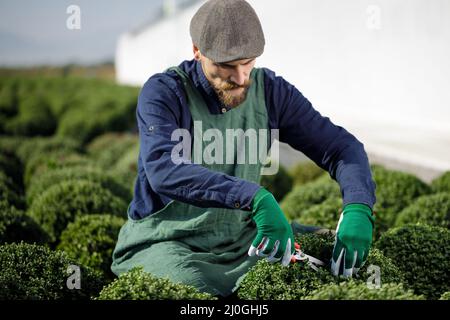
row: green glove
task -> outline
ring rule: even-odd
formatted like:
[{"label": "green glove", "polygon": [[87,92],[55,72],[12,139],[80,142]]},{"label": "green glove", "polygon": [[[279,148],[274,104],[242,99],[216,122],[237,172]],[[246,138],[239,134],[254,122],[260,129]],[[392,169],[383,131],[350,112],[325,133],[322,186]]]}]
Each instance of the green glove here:
[{"label": "green glove", "polygon": [[267,189],[261,188],[256,194],[252,203],[252,218],[255,222],[257,227],[257,235],[254,240],[248,251],[249,256],[258,256],[267,257],[269,262],[273,262],[281,260],[282,265],[286,266],[290,263],[291,257],[295,250],[293,233],[291,227],[274,197]]},{"label": "green glove", "polygon": [[347,204],[340,217],[336,232],[336,236],[332,259],[331,271],[336,276],[340,274],[341,265],[343,270],[342,274],[348,278],[356,274],[366,261],[372,242],[372,237],[374,217],[369,206],[362,204]]}]

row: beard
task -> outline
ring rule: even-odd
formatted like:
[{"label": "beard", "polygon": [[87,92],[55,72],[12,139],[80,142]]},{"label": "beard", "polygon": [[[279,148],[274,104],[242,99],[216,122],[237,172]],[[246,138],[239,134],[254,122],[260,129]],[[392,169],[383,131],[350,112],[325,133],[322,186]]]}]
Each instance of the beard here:
[{"label": "beard", "polygon": [[[245,100],[247,96],[248,90],[251,84],[251,78],[242,85],[238,85],[233,83],[227,82],[223,84],[219,85],[214,85],[213,87],[218,96],[219,100],[227,107],[234,108],[240,105]],[[243,88],[243,92],[238,95],[232,94],[231,89]]]}]

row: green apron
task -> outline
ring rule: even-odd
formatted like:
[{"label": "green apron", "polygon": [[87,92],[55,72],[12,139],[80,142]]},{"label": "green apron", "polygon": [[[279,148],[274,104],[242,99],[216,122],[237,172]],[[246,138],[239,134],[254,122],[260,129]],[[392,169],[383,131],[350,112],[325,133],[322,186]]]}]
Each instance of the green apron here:
[{"label": "green apron", "polygon": [[[164,208],[140,220],[129,219],[120,231],[117,244],[113,254],[112,271],[117,275],[127,271],[136,266],[143,266],[144,270],[159,277],[167,277],[172,281],[194,286],[201,291],[216,295],[227,296],[234,292],[245,274],[256,262],[257,258],[248,256],[247,251],[256,235],[256,227],[250,216],[252,212],[235,209],[213,208],[201,208],[172,199]],[[226,160],[226,129],[255,129],[257,134],[260,129],[266,129],[267,136],[264,137],[265,149],[258,147],[258,152],[267,154],[267,145],[270,146],[270,137],[268,133],[268,119],[265,103],[263,70],[254,68],[251,73],[252,83],[248,91],[246,100],[238,107],[221,114],[210,114],[207,105],[186,74],[177,67],[168,70],[175,70],[182,80],[193,121],[202,121],[202,132],[211,128],[220,130],[224,139],[223,148],[223,164],[210,164],[200,163],[206,168],[257,183],[260,181],[261,161],[250,160],[250,153],[248,139],[244,139],[248,143],[237,143],[238,139],[234,139],[233,164]],[[193,134],[192,158],[194,158],[196,142],[202,141],[203,151],[212,143],[199,140],[198,131]],[[245,163],[238,162],[238,151],[245,151]]]}]

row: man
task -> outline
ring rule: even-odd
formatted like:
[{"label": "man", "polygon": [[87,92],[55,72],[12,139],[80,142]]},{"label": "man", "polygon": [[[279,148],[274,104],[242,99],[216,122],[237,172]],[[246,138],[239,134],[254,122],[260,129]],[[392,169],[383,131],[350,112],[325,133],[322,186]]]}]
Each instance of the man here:
[{"label": "man", "polygon": [[[320,115],[296,88],[267,68],[254,68],[256,58],[263,53],[265,41],[260,21],[251,6],[243,0],[210,0],[204,4],[192,18],[190,29],[193,45],[194,59],[150,78],[143,87],[138,100],[137,115],[140,137],[140,151],[138,163],[138,178],[135,185],[134,198],[128,209],[129,221],[122,227],[113,256],[112,269],[117,275],[141,264],[147,272],[196,287],[200,290],[216,295],[226,296],[231,294],[250,267],[262,256],[272,262],[288,265],[294,250],[294,238],[292,230],[273,195],[259,185],[262,163],[238,162],[209,161],[223,158],[222,152],[236,161],[242,154],[251,155],[249,147],[230,138],[228,130],[279,130],[279,139],[305,154],[338,181],[342,191],[344,208],[339,223],[332,260],[332,273],[350,276],[356,273],[366,259],[371,245],[373,223],[372,210],[375,200],[374,192],[375,188],[364,147],[353,135]],[[181,128],[191,134],[182,138],[196,152],[210,148],[207,141],[226,137],[226,143],[218,143],[208,159],[198,164],[185,149],[181,161],[174,161],[174,156],[179,154],[179,140],[172,138]]]}]

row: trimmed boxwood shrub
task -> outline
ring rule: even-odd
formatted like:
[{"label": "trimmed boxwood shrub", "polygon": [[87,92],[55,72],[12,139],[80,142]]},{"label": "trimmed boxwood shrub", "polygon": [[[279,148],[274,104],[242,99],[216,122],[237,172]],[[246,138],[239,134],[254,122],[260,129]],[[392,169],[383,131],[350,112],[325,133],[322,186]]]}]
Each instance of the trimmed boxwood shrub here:
[{"label": "trimmed boxwood shrub", "polygon": [[443,174],[432,181],[431,185],[433,192],[437,193],[440,192],[450,192],[450,171],[448,171],[444,173]]},{"label": "trimmed boxwood shrub", "polygon": [[293,184],[293,180],[286,169],[280,163],[278,173],[273,175],[265,175],[261,176],[260,184],[266,188],[266,189],[272,193],[277,201],[281,201],[284,197],[291,189]]},{"label": "trimmed boxwood shrub", "polygon": [[300,217],[296,219],[297,222],[308,225],[318,226],[329,229],[336,229],[342,207],[342,198],[338,197],[332,197],[334,198],[329,198],[319,204],[312,206],[301,213]]},{"label": "trimmed boxwood shrub", "polygon": [[0,115],[7,116],[5,117],[10,117],[16,115],[17,111],[17,96],[16,94],[14,85],[11,83],[4,86],[0,89]]},{"label": "trimmed boxwood shrub", "polygon": [[107,214],[94,214],[92,215],[80,216],[76,217],[74,221],[68,224],[67,228],[61,233],[61,241],[57,248],[64,251],[70,256],[82,264],[90,267],[96,270],[102,271],[105,276],[110,279],[115,277],[110,268],[112,261],[112,253],[116,244],[118,235],[121,227],[125,223],[125,219]]},{"label": "trimmed boxwood shrub", "polygon": [[[294,300],[304,298],[314,290],[324,284],[335,283],[348,280],[342,277],[335,277],[331,274],[330,267],[330,261],[333,249],[334,237],[330,232],[325,234],[305,234],[296,237],[296,241],[301,245],[302,251],[323,261],[326,265],[317,272],[304,263],[298,263],[292,264],[288,267],[284,267],[279,263],[268,263],[266,259],[259,260],[255,266],[251,268],[240,284],[238,291],[238,297],[242,299],[259,300]],[[357,280],[365,282],[367,277],[367,268],[372,264],[380,266],[383,281],[396,282],[401,282],[403,279],[400,271],[392,263],[389,259],[385,257],[377,250],[372,250],[364,267],[359,271]]]},{"label": "trimmed boxwood shrub", "polygon": [[33,157],[27,164],[25,168],[24,179],[24,183],[27,189],[28,188],[32,179],[35,179],[40,176],[46,172],[51,170],[63,168],[78,167],[95,167],[94,162],[86,156],[76,153],[68,153],[64,151],[58,151],[48,154],[38,154]]},{"label": "trimmed boxwood shrub", "polygon": [[[124,120],[131,116],[118,107],[118,102],[110,98],[105,100],[98,99],[102,101],[94,101],[88,102],[82,109],[70,109],[61,117],[57,132],[57,136],[71,137],[79,140],[84,144],[88,143],[95,137],[107,132],[119,132],[127,130],[129,126],[129,122]],[[86,116],[88,115],[96,115],[94,116]]]},{"label": "trimmed boxwood shrub", "polygon": [[450,291],[446,291],[448,292],[443,293],[440,298],[439,300],[450,300]]},{"label": "trimmed boxwood shrub", "polygon": [[102,187],[100,184],[85,180],[73,181],[65,181],[52,186],[34,201],[28,212],[42,227],[46,231],[48,232],[52,243],[58,240],[61,233],[67,226],[68,223],[73,221],[77,215],[85,214],[106,213],[126,217],[127,203],[115,196],[108,190]]},{"label": "trimmed boxwood shrub", "polygon": [[398,171],[389,170],[377,165],[372,166],[373,178],[376,184],[376,196],[377,200],[373,210],[376,212],[376,231],[378,235],[391,227],[395,225],[395,220],[399,212],[410,204],[417,197],[430,193],[431,190],[429,186],[416,177],[410,174]]},{"label": "trimmed boxwood shrub", "polygon": [[[370,265],[374,265],[380,267],[380,274],[382,283],[401,283],[405,280],[404,275],[400,269],[393,263],[391,259],[384,255],[379,249],[372,247],[370,250],[367,260],[363,267],[360,269],[356,278],[364,281],[368,274],[368,269]],[[331,260],[335,237],[335,235],[330,232],[329,233],[319,234],[305,234],[297,237],[297,241],[301,246],[302,250],[306,250],[306,253],[321,260],[331,267]]]},{"label": "trimmed boxwood shrub", "polygon": [[89,154],[96,162],[100,167],[109,169],[115,165],[127,152],[137,144],[139,139],[137,135],[126,133],[114,133],[110,132],[97,137],[89,143],[89,144],[86,148]]},{"label": "trimmed boxwood shrub", "polygon": [[104,188],[109,190],[115,195],[123,199],[124,201],[129,202],[132,195],[129,189],[120,183],[110,174],[98,168],[90,167],[64,167],[48,171],[32,179],[27,189],[26,198],[27,204],[31,205],[34,200],[45,190],[46,190],[51,186],[64,181],[75,180],[87,180],[98,183]]},{"label": "trimmed boxwood shrub", "polygon": [[425,225],[418,224],[416,225],[407,225],[389,230],[377,241],[376,247],[383,251],[404,274],[406,284],[415,291],[416,294],[422,294],[431,299],[438,299],[443,292],[450,291],[450,261],[449,257],[450,247],[450,231],[447,229]]},{"label": "trimmed boxwood shrub", "polygon": [[342,282],[338,284],[326,284],[315,290],[305,298],[312,300],[424,300],[424,296],[415,295],[413,291],[405,289],[402,284],[396,284],[392,283],[384,284],[379,288],[370,288],[364,283],[353,281],[349,281],[345,282]]},{"label": "trimmed boxwood shrub", "polygon": [[3,172],[4,174],[12,179],[14,183],[19,189],[23,189],[23,179],[22,181],[23,169],[22,164],[18,158],[14,155],[6,152],[0,152],[0,172]]},{"label": "trimmed boxwood shrub", "polygon": [[396,221],[396,226],[419,222],[426,224],[450,228],[450,192],[446,193],[443,192],[435,194],[422,196],[417,199],[409,206],[400,212]]},{"label": "trimmed boxwood shrub", "polygon": [[127,272],[122,274],[108,286],[104,287],[97,299],[100,300],[186,300],[215,300],[216,298],[207,293],[199,292],[195,287],[171,282],[168,278],[158,278],[151,274],[144,271],[142,267],[136,267]]},{"label": "trimmed boxwood shrub", "polygon": [[[71,259],[62,251],[52,251],[47,247],[38,245],[22,243],[18,244],[8,244],[0,245],[0,293],[0,300],[43,300],[66,299],[87,299],[98,294],[104,284],[101,274],[83,266]],[[66,271],[70,265],[76,265],[80,267],[81,277],[81,289],[69,289],[66,283],[71,274]]]},{"label": "trimmed boxwood shrub", "polygon": [[48,240],[48,236],[42,229],[33,219],[4,200],[0,200],[0,244],[14,242],[18,242],[22,241],[30,243],[46,243]]},{"label": "trimmed boxwood shrub", "polygon": [[43,97],[37,96],[33,97],[30,97],[19,103],[19,113],[5,124],[4,128],[5,132],[14,135],[28,136],[43,135],[49,135],[53,134],[57,126],[57,122],[51,110],[47,101]]},{"label": "trimmed boxwood shrub", "polygon": [[307,162],[302,162],[296,165],[290,170],[290,174],[293,178],[293,185],[302,185],[309,182],[313,181],[326,173],[326,171],[321,168],[311,161],[305,161]]},{"label": "trimmed boxwood shrub", "polygon": [[114,167],[112,174],[124,185],[126,185],[130,189],[133,194],[134,191],[134,187],[138,172],[138,161],[139,153],[140,147],[139,149],[139,144],[136,144],[130,149],[119,159]]},{"label": "trimmed boxwood shrub", "polygon": [[330,198],[341,197],[339,185],[333,180],[327,177],[327,179],[322,179],[302,185],[294,187],[293,190],[286,195],[281,203],[281,207],[286,216],[290,219],[293,219],[301,217],[304,211],[315,205],[319,204]]},{"label": "trimmed boxwood shrub", "polygon": [[80,142],[74,139],[73,139],[54,136],[50,137],[37,137],[29,138],[23,141],[17,149],[17,155],[21,160],[25,164],[37,155],[48,155],[52,153],[57,152],[69,154],[74,153],[82,153],[83,150]]},{"label": "trimmed boxwood shrub", "polygon": [[20,190],[10,177],[7,176],[4,172],[0,171],[0,200],[5,201],[10,204],[18,208],[23,209],[25,206],[25,202]]}]

